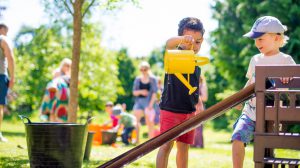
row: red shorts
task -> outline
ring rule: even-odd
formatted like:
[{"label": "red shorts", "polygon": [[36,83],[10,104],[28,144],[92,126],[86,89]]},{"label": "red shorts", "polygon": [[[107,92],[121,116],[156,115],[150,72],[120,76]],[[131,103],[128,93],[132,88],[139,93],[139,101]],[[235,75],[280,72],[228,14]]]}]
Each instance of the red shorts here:
[{"label": "red shorts", "polygon": [[[165,132],[170,129],[181,123],[186,120],[196,115],[194,114],[196,113],[185,114],[170,112],[172,111],[161,110],[160,113],[160,131],[161,133]],[[176,138],[177,141],[182,142],[188,144],[193,144],[194,142],[194,138],[195,134],[194,129]]]}]

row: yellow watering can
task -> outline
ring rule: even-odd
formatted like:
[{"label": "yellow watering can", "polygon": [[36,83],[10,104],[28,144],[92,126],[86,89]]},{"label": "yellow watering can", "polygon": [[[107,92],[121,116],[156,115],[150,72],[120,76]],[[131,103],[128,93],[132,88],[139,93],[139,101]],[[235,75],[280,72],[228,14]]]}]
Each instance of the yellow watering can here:
[{"label": "yellow watering can", "polygon": [[[209,63],[209,59],[206,57],[196,56],[193,50],[166,50],[164,57],[164,69],[166,73],[170,74],[174,74],[189,90],[189,95],[190,95],[198,88],[196,87],[192,87],[189,82],[189,74],[190,74],[194,73],[196,65],[197,66],[201,66]],[[182,74],[188,74],[188,80],[186,80]]]}]

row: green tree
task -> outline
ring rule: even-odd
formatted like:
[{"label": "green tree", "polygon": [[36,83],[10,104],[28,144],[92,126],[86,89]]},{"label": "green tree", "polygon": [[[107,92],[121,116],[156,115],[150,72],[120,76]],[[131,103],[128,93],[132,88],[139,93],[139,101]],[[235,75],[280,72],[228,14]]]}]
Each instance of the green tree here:
[{"label": "green tree", "polygon": [[[16,76],[17,82],[15,86],[16,91],[19,93],[19,97],[13,106],[23,108],[23,109],[18,111],[24,111],[25,106],[30,111],[33,109],[38,109],[47,84],[52,78],[52,73],[55,68],[57,68],[61,60],[66,57],[70,57],[72,45],[71,44],[71,26],[65,26],[69,24],[66,20],[63,25],[61,20],[50,25],[43,25],[36,29],[27,27],[23,27],[15,39],[17,71]],[[82,54],[80,66],[79,95],[79,104],[82,110],[102,110],[105,102],[109,100],[115,101],[117,97],[118,83],[118,66],[115,52],[109,51],[100,47],[101,37],[101,30],[98,24],[85,24],[82,42]]]},{"label": "green tree", "polygon": [[82,47],[80,63],[79,88],[79,101],[80,109],[85,110],[103,110],[105,102],[110,101],[116,101],[117,97],[118,90],[120,90],[121,86],[119,86],[120,81],[118,78],[118,65],[117,54],[114,52],[101,47],[101,30],[97,24],[85,24],[83,28],[85,30],[83,34],[82,42],[81,43]]},{"label": "green tree", "polygon": [[127,51],[128,50],[124,48],[120,50],[117,55],[118,67],[118,78],[120,81],[118,93],[117,103],[126,103],[128,109],[132,109],[134,101],[134,98],[132,92],[133,86],[133,82],[135,78],[136,74],[136,69],[132,60],[129,56]]},{"label": "green tree", "polygon": [[16,82],[15,89],[19,95],[19,96],[16,102],[13,102],[15,107],[26,107],[27,110],[38,109],[46,84],[52,77],[52,72],[63,58],[69,55],[69,51],[71,44],[64,38],[62,28],[58,25],[54,24],[51,28],[46,25],[43,25],[38,28],[34,29],[29,27],[23,27],[16,37],[14,41],[15,41],[16,55]]},{"label": "green tree", "polygon": [[151,66],[151,70],[154,74],[156,76],[160,78],[161,79],[163,78],[164,72],[164,68],[163,70],[164,64],[164,59],[163,61],[165,50],[165,46],[160,47],[162,48],[156,48],[152,50],[148,58],[148,61]]},{"label": "green tree", "polygon": [[[86,14],[90,14],[90,11],[91,7],[100,4],[108,9],[114,9],[118,7],[119,2],[122,2],[122,0],[107,0],[103,1],[89,0],[76,0],[72,1],[68,0],[63,0],[61,1],[55,0],[55,5],[61,9],[63,9],[60,7],[64,7],[68,13],[69,14],[71,14],[73,22],[73,35],[72,46],[73,44],[72,51],[72,60],[70,88],[70,97],[68,111],[68,122],[76,122],[77,117],[78,99],[78,84],[79,68],[81,49],[81,39],[83,20]],[[137,2],[134,0],[132,0],[133,3]],[[60,12],[59,18],[62,14]],[[45,2],[49,5],[50,3]]]},{"label": "green tree", "polygon": [[[241,36],[250,30],[255,20],[260,16],[269,15],[277,17],[284,24],[289,28],[286,34],[290,37],[289,43],[281,50],[284,52],[293,56],[296,62],[300,62],[300,53],[298,52],[300,48],[300,29],[298,25],[300,24],[300,2],[293,0],[280,0],[274,1],[268,0],[264,1],[260,0],[226,0],[224,1],[215,1],[215,3],[212,7],[213,11],[213,18],[217,20],[219,27],[214,31],[210,35],[212,43],[211,55],[213,56],[212,65],[213,63],[214,68],[208,76],[209,87],[210,91],[210,95],[214,95],[210,101],[215,102],[222,100],[226,94],[242,89],[246,82],[245,75],[248,67],[249,61],[254,54],[258,53],[253,40],[241,37]],[[228,124],[232,122],[230,118],[235,118],[235,112],[231,111],[230,114],[226,113],[223,121],[229,121]],[[216,120],[214,121],[221,122]]]}]

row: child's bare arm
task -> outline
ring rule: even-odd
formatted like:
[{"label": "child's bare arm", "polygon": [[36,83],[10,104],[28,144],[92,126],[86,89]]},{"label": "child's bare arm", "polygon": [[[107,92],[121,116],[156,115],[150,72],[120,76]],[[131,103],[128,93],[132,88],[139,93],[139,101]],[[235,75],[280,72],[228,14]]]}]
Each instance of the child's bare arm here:
[{"label": "child's bare arm", "polygon": [[[243,103],[241,103],[237,105],[233,108],[237,110],[242,110],[243,106]],[[251,84],[250,79],[246,82],[246,83],[244,87],[244,88]]]},{"label": "child's bare arm", "polygon": [[202,111],[204,110],[203,100],[202,99],[200,95],[199,98],[198,102],[195,106],[196,110],[196,114],[198,114]]},{"label": "child's bare arm", "polygon": [[190,35],[187,35],[183,36],[179,36],[173,37],[168,40],[167,41],[166,45],[166,49],[176,49],[180,44],[189,45],[189,46],[194,43],[194,38]]}]

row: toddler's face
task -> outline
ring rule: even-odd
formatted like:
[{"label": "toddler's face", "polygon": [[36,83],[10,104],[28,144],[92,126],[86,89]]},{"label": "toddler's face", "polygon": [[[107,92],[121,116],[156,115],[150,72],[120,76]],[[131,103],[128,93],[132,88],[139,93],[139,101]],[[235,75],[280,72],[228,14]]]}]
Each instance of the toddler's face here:
[{"label": "toddler's face", "polygon": [[[196,55],[198,53],[201,47],[201,45],[203,41],[203,37],[201,33],[201,32],[188,29],[187,29],[183,31],[183,35],[189,35],[193,37],[194,39],[193,49]],[[191,46],[186,46],[186,48],[191,48]]]},{"label": "toddler's face", "polygon": [[279,49],[279,41],[280,35],[277,35],[273,33],[267,33],[255,39],[255,44],[259,51],[265,55],[266,56],[274,55],[274,54],[278,53]]}]

